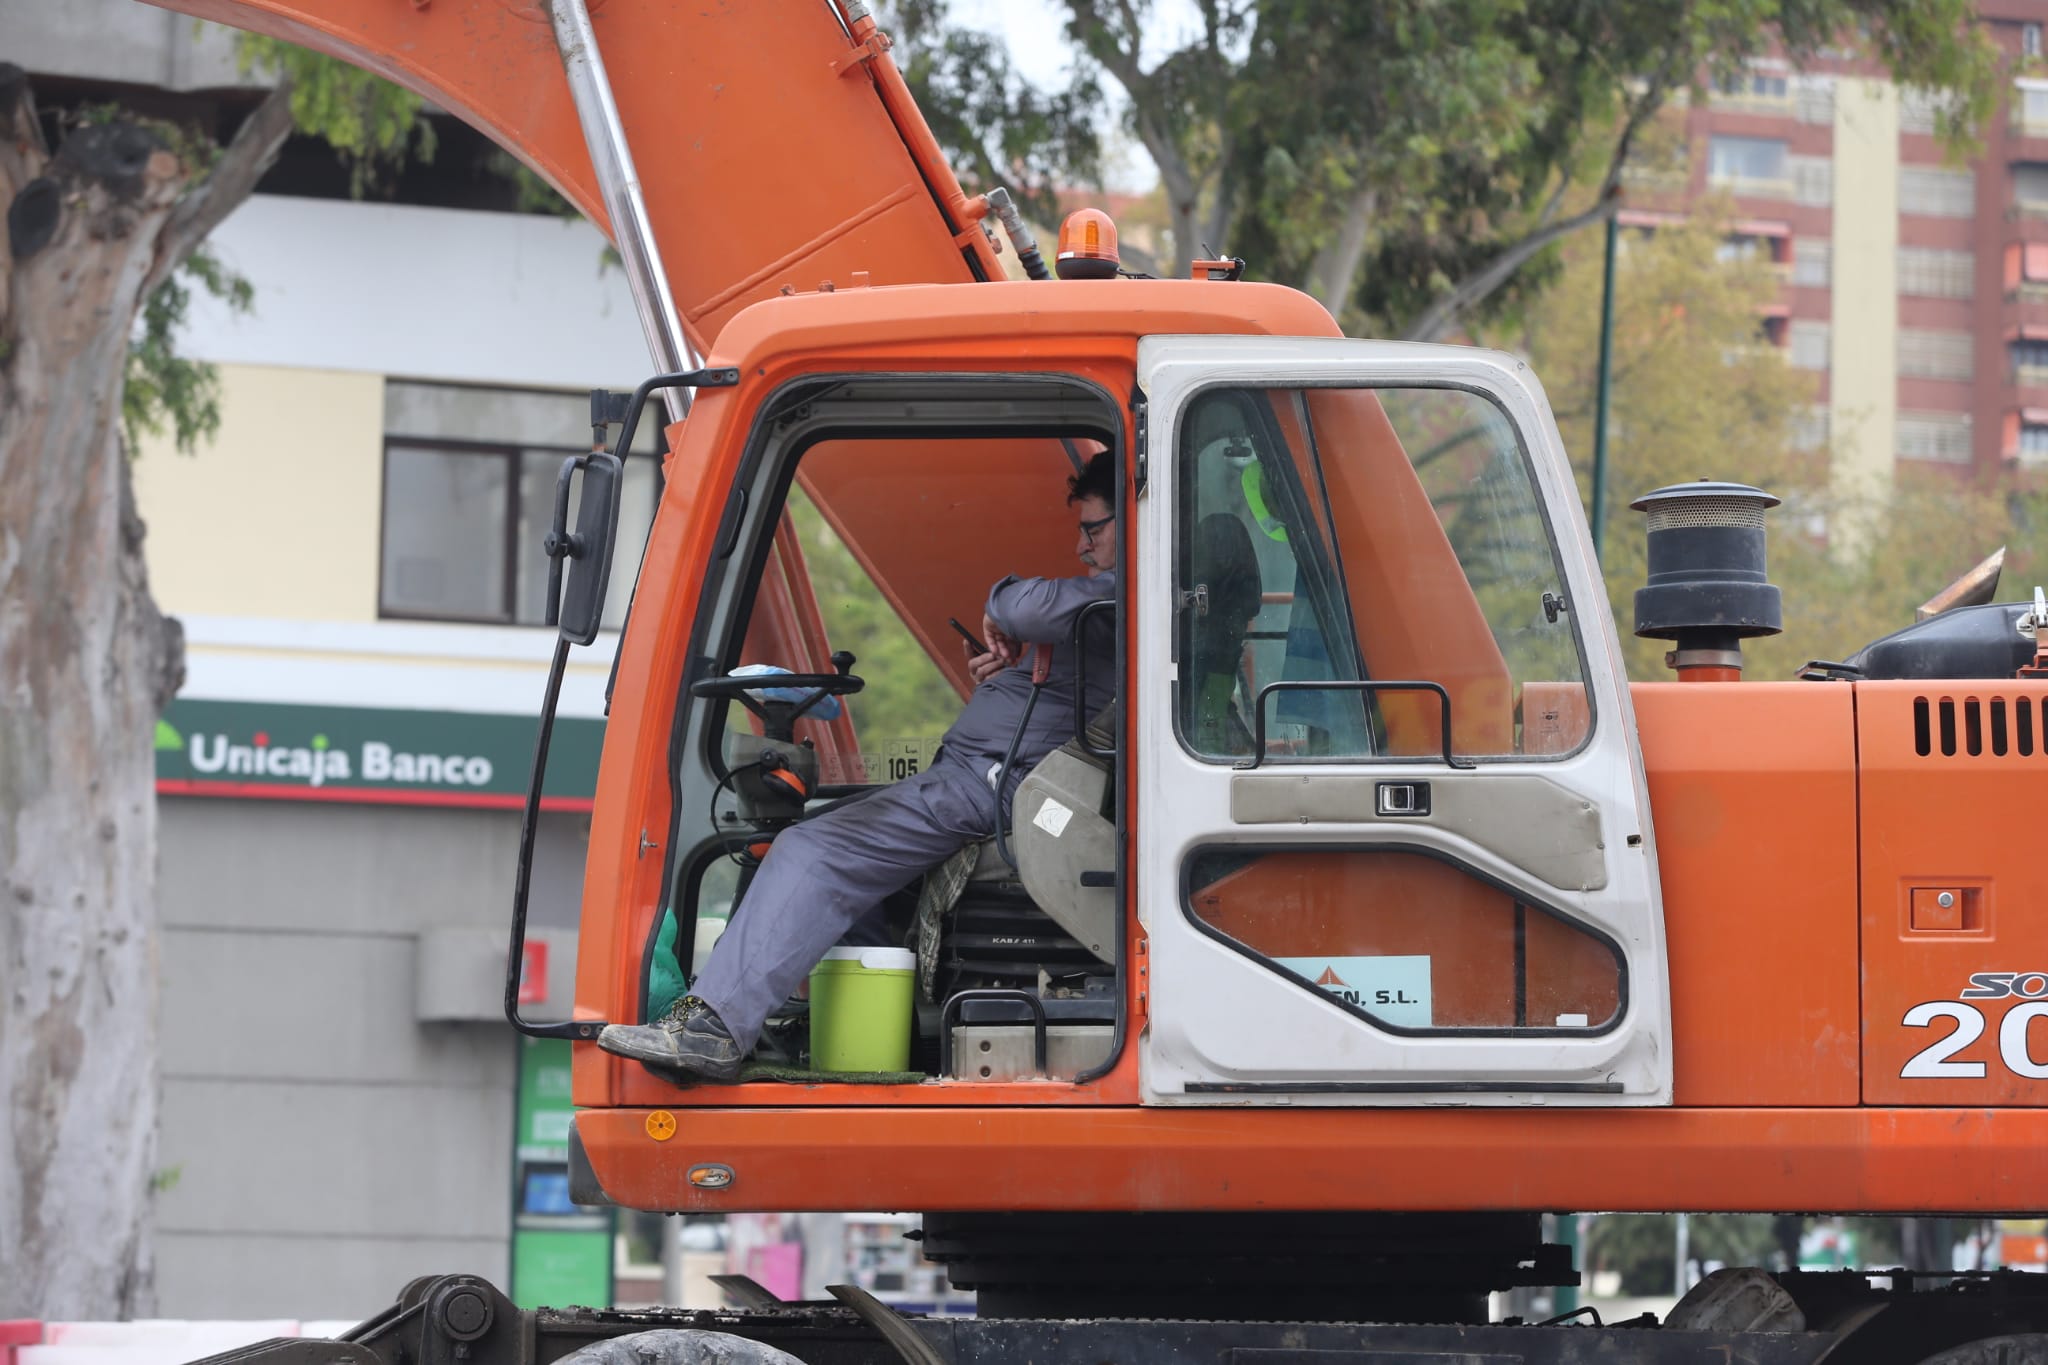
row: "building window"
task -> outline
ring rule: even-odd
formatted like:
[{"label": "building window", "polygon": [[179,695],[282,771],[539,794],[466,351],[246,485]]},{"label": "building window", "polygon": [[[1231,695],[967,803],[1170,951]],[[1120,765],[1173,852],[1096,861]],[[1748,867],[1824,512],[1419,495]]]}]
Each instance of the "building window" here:
[{"label": "building window", "polygon": [[1969,414],[1900,411],[1898,415],[1896,431],[1897,453],[1900,457],[1949,463],[1969,463],[1972,456],[1972,423]]},{"label": "building window", "polygon": [[2042,24],[2038,22],[2027,22],[2022,25],[2021,42],[2023,55],[2029,58],[2038,58],[2043,54]]},{"label": "building window", "polygon": [[1967,332],[1902,329],[1898,333],[1897,356],[1898,374],[1903,377],[1958,381],[1967,381],[1973,376],[1973,337]]},{"label": "building window", "polygon": [[1901,92],[1900,113],[1900,131],[1906,133],[1931,134],[1937,131],[1942,115],[1956,109],[1956,103],[1952,93],[1909,86]]},{"label": "building window", "polygon": [[[545,621],[548,564],[540,549],[551,520],[556,481],[564,458],[589,450],[588,394],[554,393],[390,381],[386,386],[382,534],[379,593],[381,617],[537,626]],[[620,526],[603,623],[610,629],[621,623],[657,498],[661,413],[644,412],[622,491]]]},{"label": "building window", "polygon": [[1797,318],[1789,326],[1788,362],[1796,368],[1823,371],[1828,370],[1831,333],[1829,322]]},{"label": "building window", "polygon": [[1789,71],[1781,66],[1750,68],[1721,77],[1715,82],[1713,103],[1717,107],[1739,111],[1761,113],[1784,113],[1792,106],[1792,84]]},{"label": "building window", "polygon": [[2020,464],[2030,467],[2040,467],[2048,464],[2048,423],[2023,421],[2019,427],[2017,451]]},{"label": "building window", "polygon": [[2024,136],[2048,136],[2048,81],[2036,78],[2021,78],[2016,81],[2012,105],[2013,130]]},{"label": "building window", "polygon": [[2013,195],[2014,206],[2023,214],[2048,215],[2048,163],[2023,162],[2013,165],[2014,190]]},{"label": "building window", "polygon": [[1826,288],[1830,282],[1831,244],[1827,238],[1794,238],[1792,254],[1792,282],[1797,286]]},{"label": "building window", "polygon": [[1976,192],[1974,172],[1966,168],[1907,165],[1900,168],[1899,193],[1901,214],[1943,217],[1974,217]]},{"label": "building window", "polygon": [[1834,117],[1834,77],[1826,74],[1804,74],[1795,78],[1794,85],[1796,116],[1804,124],[1832,125]]},{"label": "building window", "polygon": [[1827,406],[1815,403],[1793,417],[1791,435],[1792,449],[1805,452],[1823,449],[1828,445],[1830,430],[1830,413]]},{"label": "building window", "polygon": [[1802,206],[1825,207],[1832,203],[1832,163],[1830,158],[1821,156],[1788,156],[1787,165],[1791,176],[1794,202]]},{"label": "building window", "polygon": [[1790,239],[1782,232],[1762,232],[1736,231],[1725,235],[1716,250],[1716,258],[1720,263],[1747,262],[1760,262],[1781,266],[1788,262]]},{"label": "building window", "polygon": [[2048,387],[2048,340],[2020,339],[2008,343],[2012,382],[2016,385],[2030,387]]},{"label": "building window", "polygon": [[1897,254],[1898,274],[1898,292],[1903,295],[1958,299],[1971,299],[1975,294],[1974,257],[1973,252],[1912,247],[1900,247]]},{"label": "building window", "polygon": [[1758,197],[1791,198],[1793,189],[1784,140],[1716,135],[1709,140],[1709,181],[1713,184],[1730,188],[1734,193]]}]

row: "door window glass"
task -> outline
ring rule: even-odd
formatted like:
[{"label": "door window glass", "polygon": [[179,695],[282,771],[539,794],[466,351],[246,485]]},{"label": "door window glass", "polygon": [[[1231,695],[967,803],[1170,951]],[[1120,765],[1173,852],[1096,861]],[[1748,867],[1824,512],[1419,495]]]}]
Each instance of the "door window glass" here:
[{"label": "door window glass", "polygon": [[1242,950],[1275,965],[1381,1025],[1418,1030],[1602,1029],[1617,1020],[1623,1001],[1623,965],[1612,943],[1443,861],[1407,851],[1306,849],[1275,851],[1208,849],[1194,854],[1189,869],[1189,909],[1197,921]]},{"label": "door window glass", "polygon": [[1512,422],[1488,399],[1457,389],[1225,389],[1203,392],[1186,409],[1179,441],[1176,613],[1179,723],[1184,741],[1201,757],[1236,761],[1251,754],[1262,720],[1266,760],[1416,758],[1443,753],[1442,702],[1429,683],[1449,696],[1453,753],[1477,758],[1566,754],[1582,743],[1591,722],[1579,645],[1537,493]]}]

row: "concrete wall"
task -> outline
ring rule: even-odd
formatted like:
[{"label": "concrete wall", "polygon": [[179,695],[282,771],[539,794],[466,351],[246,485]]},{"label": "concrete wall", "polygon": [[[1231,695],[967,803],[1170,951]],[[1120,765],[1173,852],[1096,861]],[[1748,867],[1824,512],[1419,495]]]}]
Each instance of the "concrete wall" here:
[{"label": "concrete wall", "polygon": [[[193,455],[179,455],[167,439],[145,439],[136,464],[137,505],[150,529],[147,551],[157,601],[188,624],[188,696],[527,714],[538,703],[552,642],[543,630],[377,620],[386,377],[559,390],[571,412],[590,386],[631,389],[650,369],[622,272],[600,268],[601,236],[588,225],[530,216],[259,196],[240,207],[208,240],[218,258],[254,285],[254,311],[243,316],[196,292],[180,349],[220,367],[221,429]],[[593,648],[574,651],[561,714],[599,716],[617,635],[606,631]]]},{"label": "concrete wall", "polygon": [[197,358],[223,363],[345,370],[418,379],[577,390],[600,386],[629,390],[654,371],[622,271],[601,266],[603,239],[589,224],[538,216],[256,195],[235,211],[207,240],[216,257],[255,286],[254,311],[242,315],[197,292],[179,345]]},{"label": "concrete wall", "polygon": [[232,30],[132,0],[64,0],[59,5],[43,0],[0,0],[0,32],[7,34],[7,59],[30,73],[122,82],[181,91],[252,85],[236,70]]},{"label": "concrete wall", "polygon": [[1838,552],[1851,553],[1868,539],[1867,515],[1878,515],[1890,493],[1895,465],[1898,373],[1899,92],[1890,82],[1846,76],[1836,83],[1831,266],[1833,283],[1829,381],[1830,423],[1833,445],[1830,481],[1834,496],[1854,507],[1875,510],[1835,518],[1830,527],[1830,543]]},{"label": "concrete wall", "polygon": [[191,456],[181,455],[161,441],[148,443],[134,469],[138,504],[150,526],[148,549],[153,591],[168,611],[186,613],[364,622],[376,620],[383,428],[383,379],[380,375],[267,366],[220,366],[222,424],[215,438]]},{"label": "concrete wall", "polygon": [[[160,1310],[171,1317],[361,1317],[382,1308],[413,1275],[467,1270],[504,1283],[508,1266],[515,1069],[513,1035],[500,1023],[416,1023],[414,959],[422,930],[464,926],[504,933],[519,823],[509,812],[165,799],[161,811],[163,1121],[159,1162],[173,1179],[159,1199],[158,1284]],[[584,833],[580,819],[554,816],[544,829],[535,902],[540,923],[573,923]],[[566,980],[574,963],[553,962],[550,978]]]}]

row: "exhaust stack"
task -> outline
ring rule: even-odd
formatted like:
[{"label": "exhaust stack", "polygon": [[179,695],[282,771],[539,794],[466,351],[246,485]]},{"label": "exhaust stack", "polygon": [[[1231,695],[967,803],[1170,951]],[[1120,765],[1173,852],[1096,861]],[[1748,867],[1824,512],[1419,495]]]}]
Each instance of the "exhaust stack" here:
[{"label": "exhaust stack", "polygon": [[1755,486],[1703,480],[1656,489],[1629,504],[1647,515],[1648,578],[1634,597],[1637,636],[1671,640],[1675,646],[1665,657],[1683,681],[1740,681],[1742,666],[1741,640],[1778,634],[1782,628],[1780,590],[1767,581],[1764,512],[1781,500]]}]

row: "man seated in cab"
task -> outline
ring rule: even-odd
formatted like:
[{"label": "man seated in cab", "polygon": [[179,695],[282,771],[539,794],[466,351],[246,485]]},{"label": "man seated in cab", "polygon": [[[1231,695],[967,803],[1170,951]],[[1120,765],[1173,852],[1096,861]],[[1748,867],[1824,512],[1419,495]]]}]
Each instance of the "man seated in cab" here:
[{"label": "man seated in cab", "polygon": [[[1113,632],[1088,629],[1086,714],[1075,715],[1073,639],[1075,619],[1088,604],[1114,599],[1118,554],[1115,468],[1109,452],[1103,450],[1067,481],[1067,501],[1078,515],[1075,552],[1084,572],[1068,579],[1004,577],[988,593],[982,624],[986,653],[968,652],[973,692],[929,769],[787,828],[775,839],[690,993],[653,1024],[606,1026],[598,1041],[604,1050],[642,1062],[669,1079],[733,1083],[767,1020],[831,947],[887,897],[937,866],[961,848],[993,835],[1018,782],[1037,762],[1073,736],[1114,694]],[[1050,673],[1033,704],[1033,655],[1050,650]],[[1003,767],[1014,736],[1016,756]]]}]

